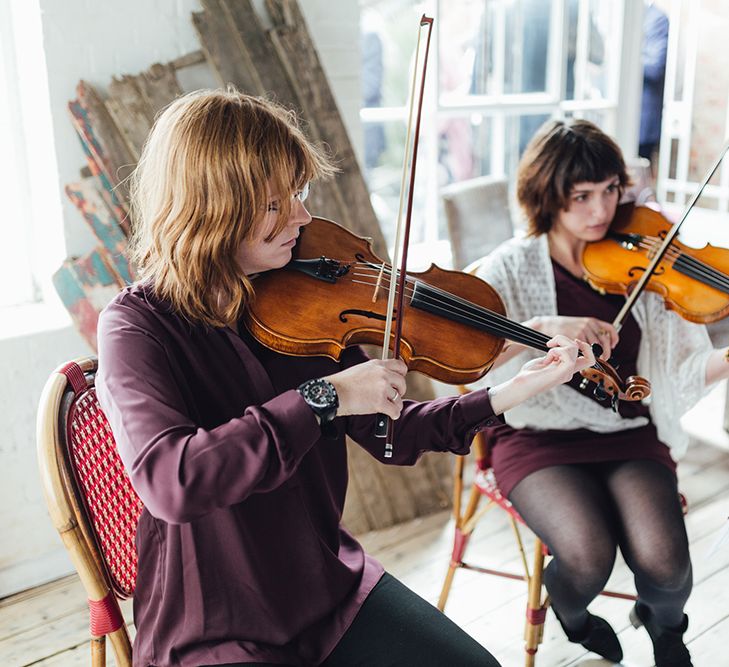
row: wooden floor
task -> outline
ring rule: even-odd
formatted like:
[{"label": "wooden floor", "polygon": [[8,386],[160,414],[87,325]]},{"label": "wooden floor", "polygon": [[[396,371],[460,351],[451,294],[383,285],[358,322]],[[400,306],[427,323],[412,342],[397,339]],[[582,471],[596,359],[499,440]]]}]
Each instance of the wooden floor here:
[{"label": "wooden floor", "polygon": [[[705,445],[694,445],[679,467],[682,489],[690,504],[687,522],[693,556],[695,587],[687,608],[690,620],[687,638],[696,667],[716,667],[729,664],[729,542],[712,555],[708,554],[729,514],[729,454]],[[23,665],[66,666],[90,664],[87,640],[88,618],[83,591],[76,577],[69,577],[0,601],[0,667],[13,667]],[[518,666],[523,663],[522,629],[525,601],[524,583],[462,571],[457,573],[446,611],[451,618],[495,654],[504,667]],[[392,528],[366,534],[360,539],[369,552],[377,556],[389,571],[434,604],[438,596],[451,548],[453,524],[448,513],[440,513]],[[493,512],[485,517],[469,548],[468,556],[487,566],[511,566],[516,572],[518,560],[510,530],[501,513]],[[644,630],[634,630],[628,621],[629,602],[601,597],[593,603],[592,610],[608,619],[619,634],[626,655],[623,665],[635,667],[653,665],[650,643]],[[607,665],[566,640],[550,612],[547,619],[544,641],[537,656],[538,667]],[[631,592],[631,581],[627,568],[620,564],[614,572],[610,588]],[[130,619],[128,604],[124,609]]]}]

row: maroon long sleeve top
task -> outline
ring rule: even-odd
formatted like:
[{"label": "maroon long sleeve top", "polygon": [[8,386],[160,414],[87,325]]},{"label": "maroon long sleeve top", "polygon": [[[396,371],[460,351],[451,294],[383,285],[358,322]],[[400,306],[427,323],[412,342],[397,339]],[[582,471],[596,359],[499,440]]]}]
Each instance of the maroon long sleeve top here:
[{"label": "maroon long sleeve top", "polygon": [[[323,357],[296,358],[277,354],[229,328],[209,328],[189,323],[140,285],[124,289],[102,313],[99,324],[98,398],[109,420],[131,482],[145,506],[137,531],[139,567],[134,603],[135,627],[134,666],[179,666],[251,662],[319,665],[340,639],[384,570],[340,524],[347,484],[346,433],[383,463],[383,441],[373,436],[374,416],[339,417],[334,422],[336,433],[324,438],[314,414],[295,389],[305,380],[325,376],[367,359],[359,348],[347,349],[338,363]],[[496,422],[485,390],[423,403],[405,401],[402,415],[395,423],[395,453],[386,463],[411,466],[426,449],[466,453],[476,431]]]}]

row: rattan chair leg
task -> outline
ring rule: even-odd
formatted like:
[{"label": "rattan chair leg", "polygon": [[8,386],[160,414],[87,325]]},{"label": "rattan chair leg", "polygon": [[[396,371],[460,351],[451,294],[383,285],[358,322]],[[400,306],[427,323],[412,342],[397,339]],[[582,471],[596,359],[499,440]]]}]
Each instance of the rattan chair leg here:
[{"label": "rattan chair leg", "polygon": [[546,603],[542,599],[542,587],[543,581],[542,576],[544,565],[544,558],[543,543],[537,538],[535,542],[534,558],[531,577],[529,579],[528,602],[527,607],[525,629],[525,667],[533,667],[535,663],[535,656],[542,639],[544,621],[546,613]]},{"label": "rattan chair leg", "polygon": [[446,574],[442,589],[438,600],[437,607],[441,612],[444,610],[450,591],[455,573],[458,565],[451,561],[449,568]]},{"label": "rattan chair leg", "polygon": [[[468,502],[464,512],[457,521],[457,526],[464,529],[467,524],[472,521],[480,503],[482,496],[478,488],[474,484],[472,487]],[[471,526],[471,530],[468,530],[469,534],[472,530]]]},{"label": "rattan chair leg", "polygon": [[92,667],[106,667],[105,635],[100,637],[92,637],[91,642],[91,661]]},{"label": "rattan chair leg", "polygon": [[451,558],[439,598],[437,608],[443,612],[450,592],[455,572],[461,565],[463,561],[463,556],[469,539],[475,524],[467,520],[473,518],[479,503],[481,496],[474,486],[465,513],[461,516],[457,518],[454,533],[454,541]]},{"label": "rattan chair leg", "polygon": [[120,628],[113,632],[109,633],[108,637],[113,647],[116,660],[117,667],[132,667],[132,648],[128,631],[126,626],[122,625]]}]

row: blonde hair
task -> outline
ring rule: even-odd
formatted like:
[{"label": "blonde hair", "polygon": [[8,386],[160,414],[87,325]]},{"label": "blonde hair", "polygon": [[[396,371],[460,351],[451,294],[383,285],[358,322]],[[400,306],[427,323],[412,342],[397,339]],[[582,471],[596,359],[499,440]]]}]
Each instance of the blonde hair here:
[{"label": "blonde hair", "polygon": [[266,213],[269,194],[268,185],[281,196],[277,223],[268,240],[284,229],[291,211],[291,196],[310,180],[331,175],[335,170],[323,152],[308,141],[299,128],[295,114],[265,99],[248,96],[230,87],[226,90],[200,90],[177,99],[158,117],[148,137],[139,162],[131,178],[131,199],[134,224],[131,251],[142,281],[149,282],[157,296],[170,302],[175,311],[191,321],[219,327],[235,321],[254,294],[251,284],[235,257],[241,244],[256,237]]}]

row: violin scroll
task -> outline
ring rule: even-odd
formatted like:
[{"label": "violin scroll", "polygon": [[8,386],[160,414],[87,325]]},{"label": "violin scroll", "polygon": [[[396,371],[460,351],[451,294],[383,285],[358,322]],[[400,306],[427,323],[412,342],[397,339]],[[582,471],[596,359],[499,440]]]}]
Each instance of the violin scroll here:
[{"label": "violin scroll", "polygon": [[582,370],[581,375],[586,379],[598,385],[595,390],[597,398],[611,399],[614,405],[618,400],[639,401],[649,396],[651,392],[651,386],[648,380],[639,376],[629,376],[624,384],[616,371],[609,363],[599,360],[595,365]]},{"label": "violin scroll", "polygon": [[649,381],[641,376],[629,376],[626,381],[626,386],[624,392],[626,395],[626,400],[637,401],[641,400],[650,396],[651,390],[651,386]]}]

